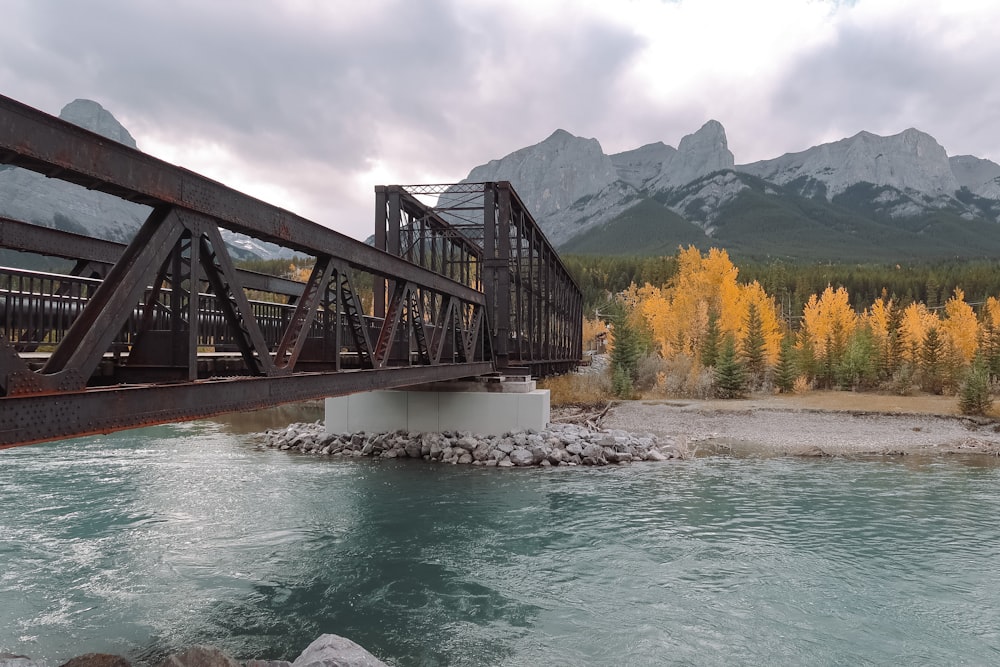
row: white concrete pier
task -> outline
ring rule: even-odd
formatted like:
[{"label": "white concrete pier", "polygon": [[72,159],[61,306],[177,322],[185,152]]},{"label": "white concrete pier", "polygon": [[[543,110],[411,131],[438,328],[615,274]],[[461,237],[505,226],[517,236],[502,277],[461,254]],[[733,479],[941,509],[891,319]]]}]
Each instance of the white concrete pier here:
[{"label": "white concrete pier", "polygon": [[325,399],[326,427],[328,433],[383,432],[402,430],[413,432],[465,431],[486,435],[497,435],[517,429],[544,430],[550,419],[550,390],[538,390],[532,380],[444,383],[399,390],[374,391]]}]

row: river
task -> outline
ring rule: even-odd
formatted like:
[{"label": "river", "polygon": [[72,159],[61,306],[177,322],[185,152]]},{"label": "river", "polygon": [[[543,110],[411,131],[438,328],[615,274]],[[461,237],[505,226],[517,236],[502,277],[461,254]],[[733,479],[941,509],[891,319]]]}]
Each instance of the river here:
[{"label": "river", "polygon": [[198,643],[214,644],[238,658],[292,659],[320,633],[348,636],[393,665],[726,665],[995,664],[1000,662],[1000,469],[995,458],[845,460],[708,458],[622,467],[500,470],[405,461],[330,460],[258,448],[249,432],[265,424],[248,416],[234,421],[201,421],[0,451],[0,650],[26,654],[55,666],[71,656],[93,651],[120,653],[140,664],[157,663],[167,652]]}]

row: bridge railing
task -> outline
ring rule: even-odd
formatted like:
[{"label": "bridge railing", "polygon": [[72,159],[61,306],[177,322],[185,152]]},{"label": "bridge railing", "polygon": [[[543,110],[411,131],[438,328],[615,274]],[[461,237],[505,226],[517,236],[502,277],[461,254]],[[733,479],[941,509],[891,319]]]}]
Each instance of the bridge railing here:
[{"label": "bridge railing", "polygon": [[[0,333],[18,353],[37,353],[36,359],[45,359],[44,353],[60,343],[101,283],[100,279],[0,266]],[[203,354],[239,354],[238,346],[216,296],[202,291],[198,296],[198,332],[197,345]],[[248,299],[269,348],[277,346],[297,307],[292,302]],[[339,326],[341,339],[346,339],[350,335],[347,320],[325,310],[320,310],[311,325],[307,340],[312,343],[312,351],[301,360],[315,367],[332,358],[332,352],[316,348],[330,343],[332,327]],[[109,350],[118,359],[127,362],[128,352],[142,334],[143,307],[149,300],[152,290],[147,288]],[[171,290],[163,289],[158,292],[151,322],[154,330],[165,330],[169,327]],[[384,320],[366,316],[363,322],[370,338],[375,338],[379,332]],[[360,366],[356,355],[348,365]],[[273,298],[282,298],[281,294],[273,294]]]}]

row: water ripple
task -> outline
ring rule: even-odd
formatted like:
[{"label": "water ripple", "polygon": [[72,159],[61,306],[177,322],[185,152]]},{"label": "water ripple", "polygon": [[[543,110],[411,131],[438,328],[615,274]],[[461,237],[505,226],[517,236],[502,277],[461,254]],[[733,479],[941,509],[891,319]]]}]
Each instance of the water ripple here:
[{"label": "water ripple", "polygon": [[125,652],[141,664],[155,663],[170,649],[198,642],[217,644],[239,657],[292,658],[321,631],[346,634],[396,665],[759,664],[980,664],[1000,662],[1000,587],[994,575],[1000,550],[998,467],[973,459],[883,461],[702,459],[674,464],[567,470],[497,471],[404,462],[337,462],[257,450],[244,438],[201,423],[3,452],[0,473],[0,649],[57,661],[85,651]]}]

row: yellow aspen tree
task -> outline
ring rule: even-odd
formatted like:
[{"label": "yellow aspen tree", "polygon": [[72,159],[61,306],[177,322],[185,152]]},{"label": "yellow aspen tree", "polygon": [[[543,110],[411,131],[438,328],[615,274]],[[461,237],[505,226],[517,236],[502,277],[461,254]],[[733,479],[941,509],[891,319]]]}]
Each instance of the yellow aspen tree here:
[{"label": "yellow aspen tree", "polygon": [[724,330],[734,332],[740,327],[741,314],[737,308],[725,308],[723,304],[737,304],[739,300],[739,286],[736,281],[738,270],[732,263],[724,250],[712,249],[704,257],[694,246],[678,251],[678,271],[669,284],[661,289],[649,287],[648,291],[639,290],[638,297],[643,302],[642,311],[648,321],[663,355],[668,358],[681,354],[696,356],[707,331],[710,313],[714,313],[720,320],[726,318],[727,324]]},{"label": "yellow aspen tree", "polygon": [[654,341],[657,345],[662,356],[667,358],[673,355],[667,344],[670,339],[670,305],[660,288],[647,284],[642,288],[635,291],[635,305],[634,312],[645,320],[646,324],[652,333]]},{"label": "yellow aspen tree", "polygon": [[862,316],[863,323],[867,325],[880,349],[885,348],[889,334],[890,321],[892,310],[895,306],[892,299],[887,300],[884,295],[877,298],[870,308],[865,311]]},{"label": "yellow aspen tree", "polygon": [[699,359],[713,317],[719,334],[732,334],[736,341],[744,338],[749,306],[754,303],[763,326],[767,364],[774,364],[779,353],[782,335],[782,327],[774,301],[756,281],[748,285],[738,284],[738,268],[733,264],[725,250],[712,248],[704,255],[692,246],[678,250],[677,272],[666,286],[656,287],[648,284],[641,288],[633,286],[623,294],[625,300],[635,304],[635,312],[640,313],[663,356],[668,359],[680,354]]},{"label": "yellow aspen tree", "polygon": [[825,358],[835,350],[828,349],[828,345],[843,345],[856,328],[858,318],[849,302],[849,295],[845,287],[839,287],[835,290],[829,285],[820,296],[811,295],[804,308],[802,328],[805,335],[809,337],[812,347],[820,358]]},{"label": "yellow aspen tree", "polygon": [[[692,247],[687,252],[690,260],[691,271],[686,274],[679,273],[675,285],[675,300],[687,304],[682,313],[699,329],[691,332],[700,339],[707,325],[707,314],[712,311],[718,316],[720,331],[736,333],[740,326],[741,314],[737,305],[739,301],[738,269],[734,266],[725,250],[711,248],[703,258],[697,249]],[[698,263],[693,262],[694,257],[700,258]],[[705,313],[700,318],[698,313]]]},{"label": "yellow aspen tree", "polygon": [[599,318],[590,318],[584,317],[582,329],[583,347],[584,350],[594,350],[598,352],[603,352],[602,343],[606,345],[608,330],[607,324]]},{"label": "yellow aspen tree", "polygon": [[989,373],[993,378],[1000,377],[1000,300],[994,297],[988,297],[982,308],[981,317],[979,348],[979,353],[986,363]]},{"label": "yellow aspen tree", "polygon": [[941,321],[935,312],[929,311],[924,303],[911,303],[904,311],[902,320],[903,346],[903,356],[912,364],[917,365],[920,361],[920,350],[927,332],[932,327],[940,330]]},{"label": "yellow aspen tree", "polygon": [[986,299],[982,309],[984,315],[988,313],[993,322],[1000,326],[1000,300],[991,296]]},{"label": "yellow aspen tree", "polygon": [[979,327],[978,320],[972,308],[965,300],[964,292],[956,287],[952,296],[945,304],[945,316],[940,327],[946,338],[946,344],[951,346],[961,363],[966,364],[971,362],[977,350],[979,334]]},{"label": "yellow aspen tree", "polygon": [[289,279],[301,282],[307,282],[309,279],[314,265],[311,263],[300,266],[293,262],[289,266],[289,272],[286,274]]}]

